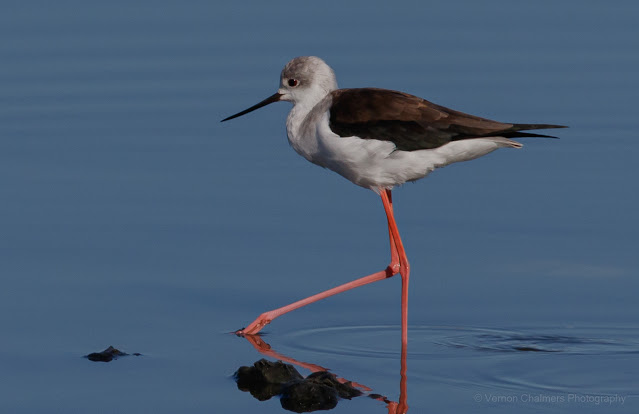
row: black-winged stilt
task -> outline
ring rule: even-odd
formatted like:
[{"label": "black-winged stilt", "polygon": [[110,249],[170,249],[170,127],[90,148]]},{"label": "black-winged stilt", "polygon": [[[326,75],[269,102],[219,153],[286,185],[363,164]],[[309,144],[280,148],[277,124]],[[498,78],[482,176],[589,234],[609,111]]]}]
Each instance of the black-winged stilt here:
[{"label": "black-winged stilt", "polygon": [[387,216],[390,239],[391,261],[386,269],[263,314],[245,328],[238,330],[236,334],[255,334],[277,317],[303,306],[344,291],[393,276],[399,272],[402,279],[402,344],[407,343],[407,305],[410,268],[393,213],[391,190],[395,186],[422,178],[435,169],[456,162],[471,160],[487,154],[501,147],[519,148],[523,145],[510,139],[520,137],[546,137],[550,136],[521,131],[565,127],[560,125],[503,123],[467,114],[437,105],[418,97],[397,91],[373,88],[338,89],[334,71],[318,57],[299,57],[288,62],[281,73],[280,86],[276,94],[247,109],[223,120],[230,120],[277,101],[288,101],[294,103],[286,122],[288,139],[295,151],[313,163],[338,173],[357,185],[370,189],[380,195]]}]

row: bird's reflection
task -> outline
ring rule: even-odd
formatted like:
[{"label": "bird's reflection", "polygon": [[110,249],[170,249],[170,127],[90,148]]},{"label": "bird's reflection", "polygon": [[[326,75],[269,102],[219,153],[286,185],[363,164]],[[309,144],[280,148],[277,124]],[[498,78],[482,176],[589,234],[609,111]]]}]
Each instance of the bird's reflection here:
[{"label": "bird's reflection", "polygon": [[[241,366],[234,375],[240,390],[249,392],[261,402],[279,394],[282,407],[287,410],[295,412],[309,412],[319,410],[329,410],[335,407],[341,399],[350,399],[360,396],[366,396],[384,402],[389,414],[403,414],[408,411],[406,381],[406,345],[402,344],[400,363],[400,392],[399,401],[392,401],[383,395],[374,393],[372,389],[362,384],[342,378],[319,365],[300,361],[282,354],[276,351],[258,335],[244,335],[243,337],[262,355],[277,360],[277,362],[271,362],[264,359],[257,360],[252,366]],[[293,367],[295,366],[309,370],[312,373],[305,378]]]}]

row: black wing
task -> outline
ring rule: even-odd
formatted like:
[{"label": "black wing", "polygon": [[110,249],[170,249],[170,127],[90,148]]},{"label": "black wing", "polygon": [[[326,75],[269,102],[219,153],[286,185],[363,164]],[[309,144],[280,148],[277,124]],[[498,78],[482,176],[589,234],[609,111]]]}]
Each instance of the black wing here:
[{"label": "black wing", "polygon": [[509,138],[518,137],[551,137],[547,135],[522,132],[524,130],[555,128],[564,128],[564,126],[544,124],[515,124],[503,123],[467,114],[440,106],[418,97],[397,91],[371,88],[341,89],[332,92],[332,105],[330,109],[330,127],[333,132],[342,137],[356,136],[360,138],[392,141],[399,150],[409,151],[436,148],[452,141],[458,140],[497,136]]}]

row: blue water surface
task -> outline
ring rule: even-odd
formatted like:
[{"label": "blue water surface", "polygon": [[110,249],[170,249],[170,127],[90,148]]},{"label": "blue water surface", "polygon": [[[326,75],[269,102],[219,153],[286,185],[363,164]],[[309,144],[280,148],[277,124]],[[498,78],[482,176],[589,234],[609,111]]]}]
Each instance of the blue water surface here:
[{"label": "blue water surface", "polygon": [[[222,124],[218,121],[275,93],[282,65],[298,55],[318,55],[336,70],[340,87],[372,86],[402,90],[455,109],[508,122],[565,124],[559,140],[526,139],[522,150],[501,150],[475,161],[450,166],[393,192],[397,219],[412,265],[406,386],[409,412],[637,412],[639,405],[639,287],[637,163],[638,141],[639,5],[631,1],[578,1],[316,2],[312,3],[188,1],[88,2],[4,1],[0,21],[0,330],[0,413],[283,412],[277,396],[263,402],[238,389],[232,375],[239,367],[261,359],[287,359],[321,367],[395,402],[400,395],[400,279],[394,278],[336,296],[284,316],[266,328],[262,339],[278,354],[262,355],[248,340],[231,335],[262,312],[384,268],[389,260],[385,215],[377,196],[307,162],[289,148],[285,136],[286,102]],[[335,413],[388,413],[384,400],[363,397],[340,401]],[[110,346],[141,355],[98,364],[81,357]]]}]

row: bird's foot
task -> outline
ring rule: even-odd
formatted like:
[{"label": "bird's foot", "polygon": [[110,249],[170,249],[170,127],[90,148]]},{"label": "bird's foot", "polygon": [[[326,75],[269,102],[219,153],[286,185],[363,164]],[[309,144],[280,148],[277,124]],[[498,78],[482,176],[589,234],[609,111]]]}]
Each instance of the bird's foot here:
[{"label": "bird's foot", "polygon": [[266,312],[261,314],[258,318],[246,327],[236,331],[235,332],[236,335],[240,336],[257,334],[263,328],[270,323],[273,319],[269,313],[270,312]]}]

